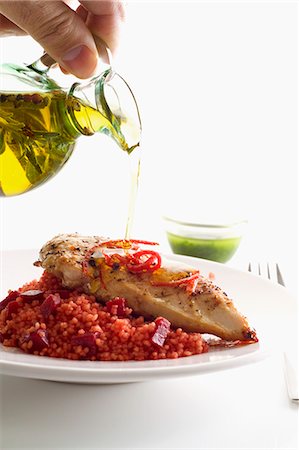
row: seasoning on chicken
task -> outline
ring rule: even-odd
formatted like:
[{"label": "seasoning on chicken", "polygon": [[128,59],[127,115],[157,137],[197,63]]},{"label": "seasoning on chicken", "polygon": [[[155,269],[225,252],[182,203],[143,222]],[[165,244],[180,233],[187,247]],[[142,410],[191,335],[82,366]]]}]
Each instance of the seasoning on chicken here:
[{"label": "seasoning on chicken", "polygon": [[250,328],[246,318],[238,312],[228,295],[209,280],[200,275],[199,271],[184,264],[169,262],[154,250],[154,244],[136,240],[128,241],[123,240],[115,241],[109,241],[105,238],[97,237],[86,237],[75,234],[61,234],[48,241],[40,252],[40,260],[36,263],[62,280],[64,286],[70,288],[81,288],[87,293],[95,295],[100,301],[106,302],[115,297],[124,297],[135,313],[148,317],[164,317],[170,321],[173,327],[179,327],[187,331],[212,334],[226,340],[253,341],[257,341],[255,332]]}]

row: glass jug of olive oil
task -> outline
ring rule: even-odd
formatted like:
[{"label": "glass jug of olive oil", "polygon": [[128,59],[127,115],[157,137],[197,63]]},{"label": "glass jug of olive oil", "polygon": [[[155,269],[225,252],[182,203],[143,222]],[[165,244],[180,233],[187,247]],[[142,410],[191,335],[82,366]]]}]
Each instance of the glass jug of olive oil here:
[{"label": "glass jug of olive oil", "polygon": [[106,134],[113,138],[121,149],[129,154],[139,145],[141,130],[139,112],[133,93],[123,78],[112,70],[110,66],[105,68],[101,74],[85,83],[74,83],[70,89],[63,88],[48,76],[49,67],[44,67],[40,60],[29,66],[6,64],[0,66],[0,196],[11,196],[24,193],[40,185],[55,175],[63,166],[72,154],[78,136],[89,136],[98,132]]}]

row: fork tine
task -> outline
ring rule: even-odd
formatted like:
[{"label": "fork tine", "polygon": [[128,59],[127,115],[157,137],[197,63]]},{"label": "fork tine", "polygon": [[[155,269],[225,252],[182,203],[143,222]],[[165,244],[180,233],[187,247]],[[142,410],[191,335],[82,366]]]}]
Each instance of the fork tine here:
[{"label": "fork tine", "polygon": [[270,267],[269,263],[267,263],[267,271],[268,279],[271,280],[271,276]]},{"label": "fork tine", "polygon": [[262,278],[267,279],[271,279],[271,277],[269,275],[269,271],[268,264],[265,262],[260,262],[262,263],[258,263],[258,273]]},{"label": "fork tine", "polygon": [[255,262],[250,261],[248,264],[248,272],[250,272],[255,275],[259,275],[260,276],[265,277],[263,264],[259,263],[254,261]]},{"label": "fork tine", "polygon": [[271,280],[276,283],[278,282],[277,278],[276,267],[274,263],[269,263],[268,261],[267,266],[267,271],[268,279]]},{"label": "fork tine", "polygon": [[276,263],[262,262],[251,262],[251,260],[248,264],[248,272],[261,276],[263,278],[268,279],[283,286],[285,286],[285,284],[278,264]]},{"label": "fork tine", "polygon": [[273,280],[273,281],[277,282],[276,267],[272,266],[270,263],[266,262],[251,262],[251,260],[248,264],[248,272],[250,272],[259,276],[260,276],[265,279]]},{"label": "fork tine", "polygon": [[285,285],[281,272],[279,268],[279,266],[276,262],[276,268],[277,280],[280,285],[285,286]]}]

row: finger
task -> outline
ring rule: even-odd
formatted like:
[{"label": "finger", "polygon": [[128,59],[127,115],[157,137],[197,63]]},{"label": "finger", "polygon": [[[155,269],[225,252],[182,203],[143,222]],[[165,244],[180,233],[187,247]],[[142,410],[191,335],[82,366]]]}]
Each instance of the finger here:
[{"label": "finger", "polygon": [[85,20],[86,24],[91,31],[93,35],[97,36],[104,40],[112,52],[116,49],[118,41],[119,27],[120,23],[124,18],[124,11],[122,3],[120,1],[110,0],[99,1],[87,0],[81,0],[80,2],[88,12],[88,16]]},{"label": "finger", "polygon": [[60,1],[25,0],[27,1],[0,1],[0,12],[39,42],[48,53],[63,67],[68,71],[81,78],[85,78],[91,76],[96,67],[97,61],[97,53],[93,37],[82,19],[71,9],[64,3]]},{"label": "finger", "polygon": [[[83,21],[85,22],[86,19],[88,14],[87,10],[81,5],[79,5],[79,6],[76,10],[76,12]],[[60,70],[66,75],[70,74],[69,73],[64,67],[60,66]],[[63,0],[67,3],[68,3],[68,0]]]},{"label": "finger", "polygon": [[80,0],[80,4],[84,6],[87,10],[96,15],[112,15],[119,16],[123,21],[125,15],[122,0],[102,0],[98,1],[92,0]]},{"label": "finger", "polygon": [[27,33],[12,22],[4,16],[0,14],[0,36],[2,37],[16,35],[14,36],[22,35],[26,35]]},{"label": "finger", "polygon": [[83,5],[79,5],[79,6],[76,10],[76,12],[79,16],[85,23],[86,20],[88,15],[88,11],[85,9]]}]

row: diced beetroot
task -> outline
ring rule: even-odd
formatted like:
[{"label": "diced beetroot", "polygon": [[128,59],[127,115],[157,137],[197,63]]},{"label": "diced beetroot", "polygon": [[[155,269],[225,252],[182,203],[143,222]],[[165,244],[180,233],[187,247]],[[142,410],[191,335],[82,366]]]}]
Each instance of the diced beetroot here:
[{"label": "diced beetroot", "polygon": [[127,315],[126,312],[126,301],[124,298],[120,297],[116,297],[106,303],[107,311],[112,314],[120,317],[124,317]]},{"label": "diced beetroot", "polygon": [[11,291],[5,299],[0,302],[0,312],[4,309],[5,309],[7,305],[11,302],[16,300],[16,298],[20,296],[20,293],[17,291]]},{"label": "diced beetroot", "polygon": [[85,356],[91,356],[95,354],[96,352],[96,340],[99,336],[100,335],[99,331],[94,333],[86,333],[82,335],[72,336],[71,341],[72,345],[81,345],[83,348],[88,347],[89,349],[88,355]]},{"label": "diced beetroot", "polygon": [[169,332],[171,323],[166,319],[162,317],[158,317],[155,321],[156,326],[156,330],[151,338],[152,342],[160,347],[162,347]]},{"label": "diced beetroot", "polygon": [[57,307],[61,302],[61,300],[60,295],[56,294],[49,294],[43,302],[40,307],[41,312],[45,320],[46,319],[50,316],[50,315],[54,313]]},{"label": "diced beetroot", "polygon": [[101,333],[96,332],[94,333],[86,333],[81,335],[73,336],[71,339],[71,343],[74,345],[80,345],[83,347],[88,347],[90,348],[96,345],[96,340],[100,334]]},{"label": "diced beetroot", "polygon": [[10,320],[12,316],[13,313],[17,313],[18,310],[20,306],[19,302],[15,301],[13,301],[9,303],[7,307],[7,320]]},{"label": "diced beetroot", "polygon": [[40,351],[49,346],[48,339],[48,331],[44,330],[39,329],[39,330],[30,333],[30,334],[26,335],[23,341],[23,342],[27,342],[32,341],[32,346],[30,350],[32,352],[36,351]]},{"label": "diced beetroot", "polygon": [[61,299],[66,299],[70,297],[71,291],[66,289],[61,289],[53,291],[54,294],[58,294],[59,295]]},{"label": "diced beetroot", "polygon": [[5,335],[4,334],[0,332],[0,343],[3,343],[5,339]]},{"label": "diced beetroot", "polygon": [[24,301],[29,303],[35,300],[41,300],[45,297],[43,297],[44,292],[40,290],[29,290],[19,294],[19,295]]}]

